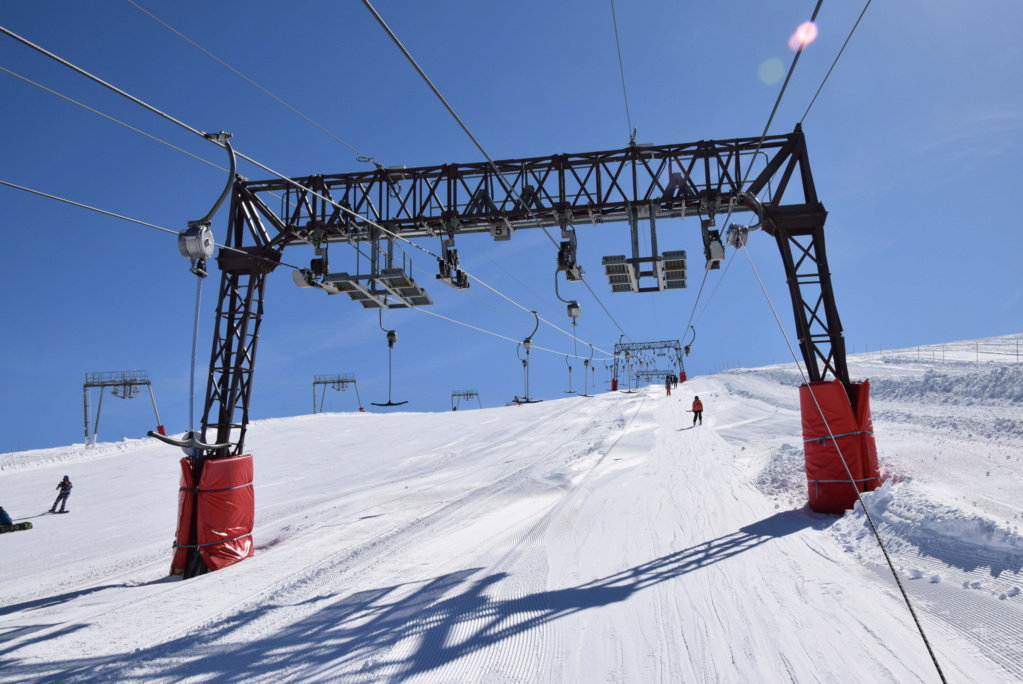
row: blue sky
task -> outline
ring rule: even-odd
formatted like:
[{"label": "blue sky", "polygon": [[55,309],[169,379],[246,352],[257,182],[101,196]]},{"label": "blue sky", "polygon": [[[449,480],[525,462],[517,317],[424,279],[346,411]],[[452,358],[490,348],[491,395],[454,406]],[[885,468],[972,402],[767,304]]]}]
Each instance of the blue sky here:
[{"label": "blue sky", "polygon": [[[1023,50],[1016,35],[1023,8],[1016,2],[916,2],[872,4],[804,123],[816,188],[828,211],[827,246],[842,323],[851,350],[903,347],[1021,332],[1023,287],[1018,264],[1023,238],[1009,209],[1023,177]],[[164,423],[172,433],[187,428],[188,378],[195,282],[171,235],[0,186],[6,257],[1,272],[0,452],[72,444],[82,439],[82,384],[86,372],[147,369]],[[494,159],[613,149],[629,143],[610,2],[422,3],[376,0],[377,8]],[[136,0],[143,7],[357,149],[389,166],[482,161],[481,155],[411,68],[361,2],[209,2]],[[236,149],[289,176],[367,170],[355,153],[128,3],[41,0],[0,6],[0,24],[196,128],[230,131]],[[631,122],[640,142],[663,144],[761,134],[781,86],[759,78],[766,60],[792,61],[787,38],[812,13],[815,2],[774,1],[711,3],[618,0],[616,7]],[[227,174],[0,71],[0,179],[179,231],[210,210]],[[286,268],[270,276],[251,407],[253,419],[309,413],[315,374],[355,372],[364,404],[387,400],[387,347],[376,316],[344,298],[296,288]],[[523,388],[515,344],[413,311],[386,312],[385,327],[398,329],[393,397],[417,412],[448,410],[451,390],[477,389],[485,406],[503,405]],[[690,375],[792,360],[746,257],[729,251],[736,264],[713,274],[696,312],[697,339],[685,365]],[[569,331],[570,322],[553,292],[555,250],[541,231],[519,231],[508,244],[477,236],[458,241],[463,267],[529,309]],[[612,295],[601,273],[600,256],[628,251],[628,229],[622,225],[579,228],[580,259],[599,298],[633,341],[683,338],[697,291]],[[225,153],[5,36],[0,38],[1,66],[218,165],[226,162]],[[818,18],[819,36],[801,57],[770,132],[787,133],[801,119],[864,5],[825,1]],[[478,286],[459,293],[418,272],[441,314],[518,340],[532,332],[532,317]],[[566,396],[572,338],[543,325],[533,341],[558,353],[532,353],[530,393],[545,400]],[[790,305],[774,240],[754,232],[748,248],[789,337],[795,336]],[[127,401],[105,398],[99,440],[141,436],[154,425],[146,396]],[[611,350],[621,332],[584,288],[562,282],[562,296],[580,300],[579,339]],[[698,223],[692,220],[659,232],[660,248],[702,252]],[[205,283],[198,367],[208,366],[218,271]],[[353,393],[327,392],[326,410],[354,410]],[[243,162],[238,172],[258,180],[269,174]],[[226,209],[212,224],[218,241],[225,233]],[[431,273],[436,265],[420,255],[413,264]],[[573,390],[581,386],[581,362],[574,361]],[[284,259],[299,264],[311,256],[297,251]],[[604,366],[598,361],[596,378],[604,389]]]}]

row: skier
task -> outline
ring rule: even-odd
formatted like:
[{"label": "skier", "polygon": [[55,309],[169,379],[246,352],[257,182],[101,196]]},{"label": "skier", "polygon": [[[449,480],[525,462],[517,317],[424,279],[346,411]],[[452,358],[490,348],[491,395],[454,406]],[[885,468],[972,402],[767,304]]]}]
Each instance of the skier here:
[{"label": "skier", "polygon": [[667,377],[666,375],[666,388],[667,396],[671,396],[672,385],[671,378],[672,376],[668,375]]},{"label": "skier", "polygon": [[698,419],[701,426],[702,424],[702,420],[703,404],[699,397],[695,396],[692,406],[693,418],[693,423],[694,427],[697,423]]},{"label": "skier", "polygon": [[54,503],[49,512],[52,513],[57,513],[56,508],[58,503],[61,505],[60,512],[65,512],[65,506],[73,485],[66,474],[56,488],[60,491]]},{"label": "skier", "polygon": [[13,521],[10,516],[2,506],[0,506],[0,526],[13,525]]}]

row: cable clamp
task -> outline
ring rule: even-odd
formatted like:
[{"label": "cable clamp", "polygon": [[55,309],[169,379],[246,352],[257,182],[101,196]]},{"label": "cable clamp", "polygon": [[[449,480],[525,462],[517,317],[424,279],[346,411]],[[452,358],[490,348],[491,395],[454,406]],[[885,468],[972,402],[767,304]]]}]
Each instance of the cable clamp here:
[{"label": "cable clamp", "polygon": [[206,139],[212,141],[216,143],[224,144],[227,140],[233,137],[233,134],[221,131],[216,133],[204,133],[203,136]]}]

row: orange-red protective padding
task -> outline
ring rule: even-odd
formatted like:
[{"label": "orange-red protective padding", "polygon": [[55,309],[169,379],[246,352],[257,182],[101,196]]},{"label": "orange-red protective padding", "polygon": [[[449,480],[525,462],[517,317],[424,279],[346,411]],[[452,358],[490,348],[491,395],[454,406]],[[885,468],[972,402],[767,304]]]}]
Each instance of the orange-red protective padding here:
[{"label": "orange-red protective padding", "polygon": [[863,443],[863,460],[861,464],[861,477],[864,481],[859,491],[872,491],[876,488],[881,486],[880,470],[870,408],[869,393],[870,387],[868,379],[860,383],[851,383],[850,388],[853,397],[852,401]]},{"label": "orange-red protective padding", "polygon": [[[880,484],[877,455],[869,406],[869,381],[851,385],[852,401],[843,384],[837,381],[806,383],[800,387],[800,397],[809,503],[813,510],[824,513],[841,513],[853,507],[856,501],[856,491],[871,491]],[[848,474],[839,455],[839,449],[849,469]],[[849,481],[849,473],[854,477],[855,487]]]},{"label": "orange-red protective padding", "polygon": [[209,460],[204,465],[199,487],[199,499],[197,525],[200,553],[206,565],[211,571],[222,569],[253,555],[253,543],[251,535],[254,519],[253,465],[251,454],[228,458]]},{"label": "orange-red protective padding", "polygon": [[172,560],[171,575],[180,575],[184,573],[188,550],[180,545],[189,545],[189,538],[193,515],[194,501],[194,485],[193,472],[190,460],[183,457],[180,462],[182,471],[179,492],[178,523],[175,535],[175,539],[178,546],[175,548]]},{"label": "orange-red protective padding", "polygon": [[680,372],[679,375],[679,381],[682,382],[686,382],[687,380],[687,376],[686,372]]}]

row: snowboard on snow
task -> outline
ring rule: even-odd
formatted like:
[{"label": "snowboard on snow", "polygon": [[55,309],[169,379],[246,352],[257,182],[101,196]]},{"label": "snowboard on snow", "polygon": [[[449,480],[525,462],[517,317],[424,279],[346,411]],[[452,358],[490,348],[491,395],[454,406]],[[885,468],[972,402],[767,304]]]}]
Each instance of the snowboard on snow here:
[{"label": "snowboard on snow", "polygon": [[24,522],[20,523],[16,523],[11,525],[0,525],[0,533],[3,533],[19,531],[31,529],[33,527],[31,522]]}]

